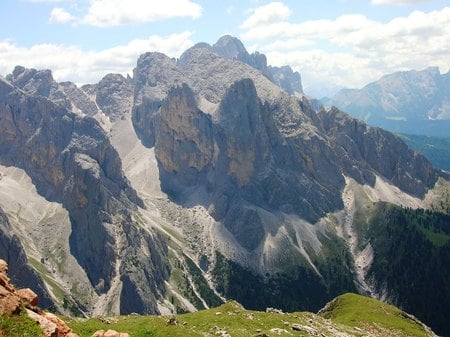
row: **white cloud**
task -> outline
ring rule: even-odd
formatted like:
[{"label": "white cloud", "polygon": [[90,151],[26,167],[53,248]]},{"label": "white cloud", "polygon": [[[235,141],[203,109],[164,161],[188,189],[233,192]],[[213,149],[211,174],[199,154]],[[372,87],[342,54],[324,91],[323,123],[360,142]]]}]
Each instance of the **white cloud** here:
[{"label": "white cloud", "polygon": [[414,4],[418,3],[429,2],[433,0],[372,0],[372,4],[379,5],[403,5]]},{"label": "white cloud", "polygon": [[266,24],[247,25],[241,36],[244,41],[253,45],[258,50],[267,54],[269,64],[279,65],[289,64],[302,73],[305,84],[310,79],[316,81],[320,78],[329,80],[336,84],[351,87],[358,87],[375,80],[384,74],[400,70],[421,69],[435,65],[445,72],[450,69],[450,6],[442,9],[426,13],[417,10],[405,17],[398,17],[386,23],[369,19],[363,15],[344,15],[332,20],[315,20],[296,23],[282,19]]},{"label": "white cloud", "polygon": [[87,13],[82,22],[89,25],[104,27],[146,22],[157,21],[175,17],[188,17],[197,18],[202,15],[202,6],[189,0],[90,0],[90,5]]},{"label": "white cloud", "polygon": [[273,2],[257,8],[253,10],[251,15],[247,18],[241,26],[241,28],[248,28],[265,24],[285,19],[289,17],[291,13],[290,9],[281,2]]},{"label": "white cloud", "polygon": [[184,32],[164,37],[153,35],[146,39],[135,39],[126,44],[99,51],[85,51],[76,46],[69,46],[49,44],[41,44],[28,48],[20,47],[9,41],[0,41],[0,73],[5,75],[11,72],[17,64],[30,68],[43,69],[52,69],[55,80],[60,81],[71,81],[77,83],[96,83],[108,73],[120,73],[125,75],[130,73],[136,64],[137,59],[143,52],[156,51],[162,52],[171,57],[177,57],[194,43],[190,39],[192,32]]},{"label": "white cloud", "polygon": [[57,3],[67,1],[65,0],[24,0],[25,2],[32,3]]},{"label": "white cloud", "polygon": [[53,23],[62,24],[70,22],[75,20],[75,18],[69,13],[62,8],[53,8],[50,15],[49,22]]}]

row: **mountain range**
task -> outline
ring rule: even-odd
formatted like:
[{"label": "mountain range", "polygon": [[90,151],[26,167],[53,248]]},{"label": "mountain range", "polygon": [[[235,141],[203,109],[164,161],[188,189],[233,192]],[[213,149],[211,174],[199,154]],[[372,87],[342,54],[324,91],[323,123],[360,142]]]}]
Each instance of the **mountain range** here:
[{"label": "mountain range", "polygon": [[395,132],[410,134],[443,137],[450,137],[450,72],[442,75],[437,67],[431,67],[420,71],[415,70],[398,72],[384,76],[379,80],[369,84],[360,89],[342,89],[331,99],[323,99],[325,105],[334,105],[355,117],[360,118],[370,124]]},{"label": "mountain range", "polygon": [[21,287],[33,287],[49,308],[61,313],[84,316],[139,313],[156,314],[179,313],[218,306],[227,299],[235,299],[251,310],[271,306],[289,310],[318,310],[335,296],[350,291],[370,295],[397,305],[416,315],[438,333],[450,335],[446,314],[450,311],[450,229],[448,220],[450,175],[433,167],[426,158],[410,149],[400,138],[382,129],[371,127],[336,108],[318,108],[303,95],[300,75],[288,67],[269,67],[264,54],[249,54],[238,39],[225,35],[212,46],[202,42],[185,51],[178,60],[153,51],[140,56],[131,78],[109,73],[99,83],[79,87],[70,82],[56,83],[50,70],[35,70],[18,66],[0,82],[0,256],[10,264],[10,278]]}]

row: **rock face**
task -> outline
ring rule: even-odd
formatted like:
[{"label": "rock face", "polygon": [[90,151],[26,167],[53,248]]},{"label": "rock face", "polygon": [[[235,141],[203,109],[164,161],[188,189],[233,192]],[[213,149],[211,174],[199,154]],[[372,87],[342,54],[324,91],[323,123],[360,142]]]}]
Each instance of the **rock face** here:
[{"label": "rock face", "polygon": [[437,173],[425,158],[409,149],[404,142],[392,134],[381,129],[369,127],[361,121],[353,119],[336,108],[326,110],[322,109],[318,114],[324,129],[335,145],[336,152],[341,153],[340,160],[345,159],[342,163],[346,170],[345,174],[362,183],[367,182],[373,184],[375,178],[373,170],[387,178],[407,193],[417,196],[423,196],[428,187],[434,185],[437,179]]},{"label": "rock face", "polygon": [[5,214],[0,207],[0,256],[5,258],[5,262],[4,273],[6,273],[6,265],[9,265],[10,270],[9,275],[13,283],[22,288],[33,288],[37,293],[40,299],[40,303],[41,307],[46,308],[50,307],[53,303],[50,295],[38,273],[28,265],[28,259],[19,238],[15,234],[10,234],[12,228]]},{"label": "rock face", "polygon": [[[3,166],[15,165],[26,171],[32,179],[40,194],[50,200],[59,202],[69,211],[72,228],[70,239],[70,251],[86,272],[92,286],[99,295],[110,291],[112,280],[118,276],[119,268],[125,268],[122,264],[122,256],[136,256],[136,246],[127,244],[129,238],[137,234],[140,230],[133,227],[130,211],[143,204],[123,176],[119,157],[95,119],[76,115],[40,96],[28,96],[1,80],[0,87],[0,112],[2,117],[0,121],[0,161]],[[142,280],[151,278],[154,286],[162,283],[165,276],[165,268],[161,265],[165,249],[152,249],[154,253],[153,260],[142,260],[147,271],[159,270]],[[141,234],[143,242],[147,247],[153,244],[153,238]],[[148,302],[148,312],[157,312],[156,307]],[[135,275],[130,278],[132,285],[139,275]],[[155,261],[159,266],[150,266]],[[142,287],[142,292],[150,288]]]},{"label": "rock face", "polygon": [[108,74],[96,85],[96,102],[98,106],[111,120],[113,122],[123,117],[124,112],[129,112],[131,105],[132,107],[133,91],[132,85],[129,80],[118,74]]},{"label": "rock face", "polygon": [[399,72],[384,76],[378,81],[371,83],[360,89],[343,89],[334,96],[330,103],[356,117],[363,119],[368,123],[398,132],[446,137],[450,130],[450,97],[449,93],[450,83],[450,74],[440,74],[438,67],[434,67],[419,71],[413,71]]},{"label": "rock face", "polygon": [[291,66],[287,66],[277,67],[269,66],[268,69],[269,72],[272,76],[274,82],[289,93],[292,94],[303,94],[303,88],[301,80],[301,77],[299,73],[292,70]]}]

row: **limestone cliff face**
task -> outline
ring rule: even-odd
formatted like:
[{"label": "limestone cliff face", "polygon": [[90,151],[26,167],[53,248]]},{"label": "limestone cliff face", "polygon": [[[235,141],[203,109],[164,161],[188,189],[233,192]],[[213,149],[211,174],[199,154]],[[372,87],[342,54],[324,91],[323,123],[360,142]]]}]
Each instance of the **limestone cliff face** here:
[{"label": "limestone cliff face", "polygon": [[167,94],[172,86],[184,83],[183,76],[177,67],[175,60],[171,59],[165,55],[160,53],[147,53],[140,56],[137,62],[137,66],[134,70],[134,81],[135,85],[134,94],[134,102],[132,119],[134,127],[144,144],[151,147],[155,144],[155,126],[159,117],[159,110]]},{"label": "limestone cliff face", "polygon": [[172,88],[163,103],[161,108],[155,147],[155,154],[162,169],[181,178],[188,185],[193,185],[197,183],[200,174],[205,172],[212,163],[213,157],[213,132],[211,118],[198,109],[194,95],[190,88],[185,83],[181,86]]},{"label": "limestone cliff face", "polygon": [[[159,248],[161,237],[147,237],[140,247],[128,241],[138,229],[133,226],[130,212],[142,203],[123,175],[120,159],[97,121],[89,117],[80,117],[40,96],[28,96],[4,81],[0,81],[0,163],[7,166],[12,165],[24,169],[32,179],[40,194],[49,200],[60,202],[69,212],[72,229],[70,240],[70,248],[73,255],[85,271],[93,287],[98,294],[109,292],[113,279],[119,277],[117,270],[133,262],[133,266],[154,272],[152,288],[162,284],[168,272],[163,266],[165,250]],[[153,258],[140,261],[132,261],[122,258],[139,255],[138,250],[144,246],[153,251]],[[148,284],[143,286],[139,296],[146,298],[150,292]],[[146,309],[150,312],[158,312],[155,302],[149,301]],[[130,283],[143,282],[132,276]]]},{"label": "limestone cliff face", "polygon": [[[279,212],[295,213],[312,224],[327,214],[343,208],[342,191],[345,185],[344,176],[352,177],[363,184],[375,185],[375,175],[380,175],[406,192],[421,196],[436,180],[436,173],[424,158],[408,150],[404,144],[391,135],[367,127],[335,109],[317,114],[306,98],[299,98],[282,91],[257,69],[236,60],[236,56],[243,52],[242,46],[226,39],[216,46],[200,44],[186,51],[177,63],[158,54],[142,56],[136,70],[138,100],[133,113],[135,120],[147,121],[149,126],[145,132],[155,134],[155,153],[161,169],[161,186],[167,191],[181,196],[188,187],[202,187],[210,195],[205,205],[216,220],[221,221],[244,247],[250,250],[256,249],[263,240],[265,230],[258,209]],[[355,122],[360,127],[353,130],[348,126]],[[418,185],[410,179],[419,176]],[[397,150],[404,153],[399,157],[394,154]],[[144,107],[140,102],[154,102]],[[178,81],[186,81],[181,87]],[[223,54],[226,58],[219,56],[216,52]],[[175,89],[170,89],[171,82]],[[385,146],[392,143],[393,147]]]},{"label": "limestone cliff face", "polygon": [[219,148],[223,148],[228,166],[225,172],[222,172],[233,176],[240,187],[250,184],[255,177],[257,173],[262,174],[269,165],[271,158],[271,152],[269,140],[264,123],[262,115],[263,106],[257,95],[255,87],[253,83],[250,79],[244,79],[233,84],[229,89],[221,102],[217,117],[217,123],[223,131],[224,136],[224,144],[219,144]]},{"label": "limestone cliff face", "polygon": [[397,137],[390,133],[381,129],[369,127],[361,121],[353,118],[335,108],[321,110],[319,114],[325,131],[333,142],[335,151],[341,154],[340,159],[344,173],[362,183],[374,184],[374,171],[386,178],[404,191],[415,196],[423,197],[428,188],[434,185],[438,176],[437,172],[425,158],[409,149],[406,144]]},{"label": "limestone cliff face", "polygon": [[[253,250],[261,243],[264,236],[264,225],[257,208],[279,211],[297,212],[306,219],[316,221],[326,213],[341,208],[340,189],[344,183],[338,167],[333,163],[334,157],[331,149],[317,131],[308,115],[312,112],[303,113],[300,106],[285,95],[272,104],[264,105],[258,96],[256,88],[252,80],[246,78],[237,81],[228,88],[212,118],[200,110],[192,92],[187,85],[171,90],[161,109],[155,150],[161,171],[161,186],[169,192],[183,195],[183,190],[192,186],[202,187],[211,194],[206,206],[217,221],[222,221],[243,247]],[[278,118],[280,106],[288,110],[282,118]]]}]

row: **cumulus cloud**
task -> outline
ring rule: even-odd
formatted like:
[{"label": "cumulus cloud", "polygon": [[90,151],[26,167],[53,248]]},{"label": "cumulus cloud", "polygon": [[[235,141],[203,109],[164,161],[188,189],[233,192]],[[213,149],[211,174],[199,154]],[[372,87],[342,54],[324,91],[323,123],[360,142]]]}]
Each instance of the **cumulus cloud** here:
[{"label": "cumulus cloud", "polygon": [[281,2],[273,2],[257,8],[253,10],[251,15],[247,18],[241,26],[241,28],[249,28],[254,26],[259,25],[265,24],[285,19],[289,17],[291,13],[290,9],[285,5]]},{"label": "cumulus cloud", "polygon": [[440,10],[429,12],[414,11],[409,16],[396,18],[386,23],[369,19],[363,15],[342,15],[333,20],[315,20],[297,23],[282,19],[263,24],[255,21],[252,25],[247,24],[240,37],[256,49],[267,54],[269,63],[275,65],[289,64],[302,73],[306,87],[308,79],[316,82],[320,80],[331,81],[339,86],[358,87],[375,80],[387,73],[401,70],[422,69],[432,65],[440,66],[441,71],[448,71],[450,66],[450,6]]},{"label": "cumulus cloud", "polygon": [[0,74],[6,75],[12,71],[17,64],[30,68],[43,69],[52,69],[55,80],[60,81],[71,81],[81,84],[98,82],[102,77],[109,73],[130,74],[138,58],[143,52],[156,51],[162,52],[171,57],[177,57],[194,43],[190,40],[192,32],[185,32],[165,37],[154,35],[150,36],[146,39],[135,39],[126,44],[99,51],[85,51],[76,46],[69,46],[49,44],[40,44],[27,48],[18,46],[11,41],[0,41]]},{"label": "cumulus cloud", "polygon": [[75,20],[75,19],[72,15],[62,8],[53,8],[50,15],[49,22],[54,23],[60,24],[64,24]]},{"label": "cumulus cloud", "polygon": [[418,3],[429,2],[433,0],[372,0],[372,4],[379,5],[403,5],[414,4]]},{"label": "cumulus cloud", "polygon": [[188,17],[197,18],[202,15],[202,6],[189,0],[90,0],[90,5],[87,13],[82,20],[83,23],[90,25],[104,27],[146,22],[157,21],[175,17]]}]

